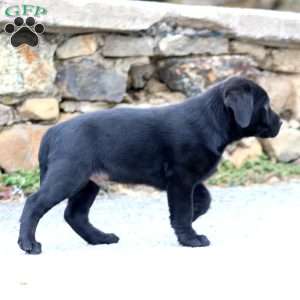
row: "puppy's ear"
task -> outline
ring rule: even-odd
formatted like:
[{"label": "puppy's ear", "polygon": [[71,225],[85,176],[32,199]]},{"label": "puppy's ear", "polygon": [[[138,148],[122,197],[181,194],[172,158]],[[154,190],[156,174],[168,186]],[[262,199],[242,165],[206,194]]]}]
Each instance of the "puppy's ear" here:
[{"label": "puppy's ear", "polygon": [[236,121],[240,127],[245,128],[249,126],[253,112],[254,101],[253,96],[251,92],[251,90],[247,90],[242,88],[238,88],[234,87],[235,88],[230,88],[224,91],[224,102],[226,106],[232,109],[234,116],[234,117]]}]

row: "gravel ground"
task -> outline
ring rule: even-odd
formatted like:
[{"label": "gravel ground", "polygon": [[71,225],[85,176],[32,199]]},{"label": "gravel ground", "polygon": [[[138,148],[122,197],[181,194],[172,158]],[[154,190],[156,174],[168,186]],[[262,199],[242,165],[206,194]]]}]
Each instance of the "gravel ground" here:
[{"label": "gravel ground", "polygon": [[211,247],[192,249],[178,246],[176,239],[169,225],[166,196],[159,192],[132,192],[124,194],[117,193],[99,197],[91,212],[92,223],[104,231],[116,233],[120,238],[119,244],[104,246],[89,246],[74,233],[63,220],[64,202],[51,210],[42,220],[38,229],[37,238],[43,245],[43,254],[39,256],[30,256],[21,252],[17,246],[18,220],[23,205],[15,203],[0,204],[0,267],[0,295],[2,299],[13,299],[19,296],[26,299],[46,299],[56,297],[85,297],[85,299],[165,299],[201,298],[206,299],[272,299],[299,299],[300,235],[300,182],[273,185],[230,188],[212,188],[213,203],[210,212],[195,222],[194,227],[199,233],[207,235],[212,243]]}]

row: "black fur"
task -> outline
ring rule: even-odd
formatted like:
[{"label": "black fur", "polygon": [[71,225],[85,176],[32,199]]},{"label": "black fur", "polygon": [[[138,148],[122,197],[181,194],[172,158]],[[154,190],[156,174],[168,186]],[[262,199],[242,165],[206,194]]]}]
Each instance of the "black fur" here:
[{"label": "black fur", "polygon": [[212,87],[204,93],[179,104],[159,108],[143,109],[122,108],[86,114],[55,126],[48,130],[42,141],[40,152],[41,184],[39,191],[29,197],[25,205],[21,220],[19,246],[28,253],[37,254],[41,252],[41,244],[35,241],[35,231],[41,217],[55,205],[65,199],[69,199],[64,218],[76,232],[90,244],[116,243],[119,238],[113,234],[107,234],[95,228],[89,223],[88,214],[99,188],[90,178],[93,173],[108,176],[111,181],[126,183],[145,184],[167,191],[171,224],[174,229],[180,244],[195,247],[206,246],[210,243],[205,236],[196,234],[191,223],[208,210],[212,198],[202,182],[214,172],[225,148],[228,144],[244,137],[253,136],[266,138],[277,136],[281,122],[278,116],[271,110],[266,92],[252,81],[239,77],[233,77]]}]

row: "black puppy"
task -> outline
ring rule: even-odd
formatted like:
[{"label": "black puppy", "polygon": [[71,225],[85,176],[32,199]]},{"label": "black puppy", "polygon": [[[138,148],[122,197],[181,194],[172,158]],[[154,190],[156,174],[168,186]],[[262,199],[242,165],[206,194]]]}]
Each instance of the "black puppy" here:
[{"label": "black puppy", "polygon": [[231,142],[250,136],[265,138],[274,137],[278,134],[281,123],[280,118],[271,109],[267,93],[255,83],[241,77],[233,77],[212,87],[204,93],[179,104],[159,108],[143,109],[114,109],[86,114],[52,127],[45,135],[41,145],[39,157],[41,173],[41,185],[39,190],[28,198],[23,211],[18,244],[26,253],[37,254],[41,252],[41,244],[35,240],[35,234],[38,223],[42,216],[54,206],[65,199],[69,199],[64,218],[74,230],[91,245],[117,243],[119,239],[116,235],[102,232],[89,223],[88,214],[98,192],[101,181],[106,180],[124,183],[145,184],[167,191],[171,224],[177,236],[179,243],[185,246],[198,247],[209,245],[209,240],[203,235],[199,235],[192,229],[192,222],[207,212],[211,201],[210,195],[202,182],[214,172],[225,148]]}]

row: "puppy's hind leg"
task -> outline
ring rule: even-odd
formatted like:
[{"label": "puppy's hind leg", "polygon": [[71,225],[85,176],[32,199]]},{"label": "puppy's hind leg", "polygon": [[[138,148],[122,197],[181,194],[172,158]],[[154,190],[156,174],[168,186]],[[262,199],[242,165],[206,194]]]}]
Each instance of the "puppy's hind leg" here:
[{"label": "puppy's hind leg", "polygon": [[87,185],[74,195],[69,198],[68,204],[65,211],[64,217],[67,222],[75,232],[81,236],[86,242],[93,245],[102,244],[107,244],[116,243],[120,240],[116,235],[112,234],[105,233],[99,230],[92,225],[89,221],[88,215],[91,207],[97,195],[99,188],[96,184],[91,181],[89,181]]},{"label": "puppy's hind leg", "polygon": [[[75,166],[73,162],[68,160],[60,160],[50,166],[45,176],[38,192],[30,196],[26,201],[20,221],[21,222],[18,243],[21,249],[30,254],[37,254],[41,253],[41,244],[36,241],[35,236],[36,229],[40,219],[42,218],[44,214],[57,204],[67,198],[72,196],[75,192],[79,190],[83,184],[87,181],[88,175],[84,171],[78,172],[78,168],[82,166]],[[79,174],[76,176],[73,174]]]}]

